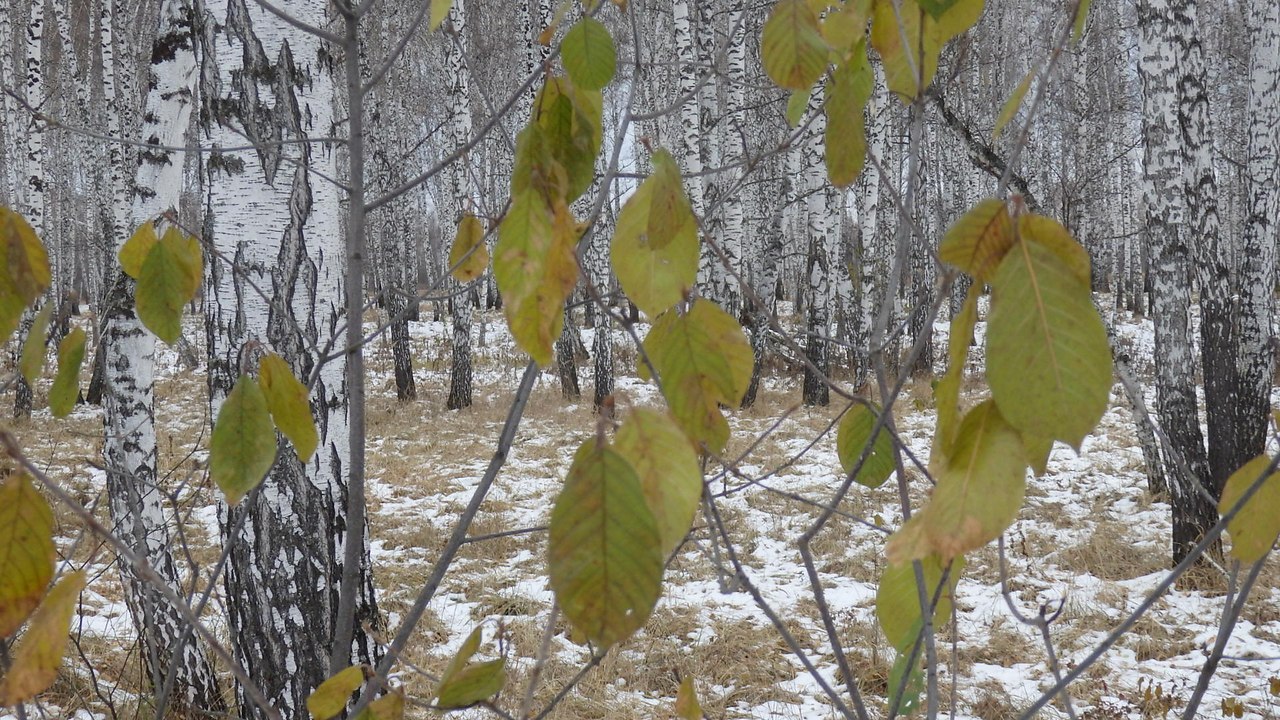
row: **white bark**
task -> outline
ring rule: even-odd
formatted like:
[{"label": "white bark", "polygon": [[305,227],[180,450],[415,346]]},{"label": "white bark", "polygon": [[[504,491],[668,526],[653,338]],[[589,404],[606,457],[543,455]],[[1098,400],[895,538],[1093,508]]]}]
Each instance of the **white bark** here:
[{"label": "white bark", "polygon": [[[224,539],[233,545],[226,582],[235,655],[285,717],[304,717],[306,696],[327,676],[338,589],[342,576],[349,439],[344,355],[317,368],[319,354],[345,346],[345,237],[340,220],[338,189],[327,178],[338,177],[333,150],[319,143],[278,143],[331,133],[335,120],[333,66],[315,61],[332,53],[317,38],[299,31],[250,1],[226,0],[215,7],[222,36],[213,35],[205,53],[216,52],[216,73],[205,71],[202,80],[214,145],[242,145],[246,137],[260,144],[256,152],[215,155],[208,160],[208,224],[217,256],[208,258],[206,293],[210,386],[214,417],[240,372],[252,370],[259,349],[281,354],[301,378],[315,377],[312,405],[320,432],[320,448],[305,467],[288,449],[259,490],[233,509],[223,508]],[[378,623],[365,552],[351,661],[370,662],[375,651],[361,624]],[[324,5],[306,0],[276,1],[278,9],[312,26],[325,26]],[[243,715],[256,718],[255,711],[242,693]]]},{"label": "white bark", "polygon": [[1240,256],[1239,368],[1240,416],[1240,442],[1245,450],[1261,453],[1265,442],[1272,373],[1276,348],[1273,329],[1277,255],[1277,233],[1280,228],[1280,47],[1280,5],[1270,0],[1251,0],[1248,13],[1251,47],[1248,110],[1248,137],[1246,218]]},{"label": "white bark", "polygon": [[[449,15],[449,32],[454,35],[446,45],[446,62],[449,74],[449,98],[452,122],[450,126],[452,147],[460,147],[466,144],[472,134],[472,114],[469,70],[467,65],[466,4],[464,0],[455,0]],[[453,291],[452,308],[453,341],[450,392],[446,407],[453,409],[469,407],[472,402],[472,365],[471,332],[473,312],[470,291],[458,293],[462,286],[451,279],[449,286]],[[454,228],[464,214],[477,212],[477,196],[469,152],[463,159],[450,165],[449,172],[451,199],[455,205]]]},{"label": "white bark", "polygon": [[[120,274],[117,280],[118,293],[107,310],[102,349],[105,354],[104,453],[107,462],[109,506],[115,532],[181,594],[181,580],[173,559],[165,502],[167,493],[158,483],[154,406],[154,372],[155,338],[140,324],[134,311],[133,281]],[[179,657],[174,657],[185,623],[180,614],[134,573],[130,565],[119,565],[125,597],[140,638],[144,665],[155,690],[159,692],[169,672],[176,673],[173,698],[178,706],[211,713],[226,710],[212,668],[192,637],[182,646]],[[161,7],[157,46],[173,54],[154,53],[153,82],[147,96],[143,138],[158,146],[180,146],[188,128],[194,103],[196,70],[191,23],[194,13],[184,0],[166,0]],[[183,154],[153,148],[144,153],[137,173],[136,192],[130,215],[132,225],[141,225],[176,207],[182,186]]]},{"label": "white bark", "polygon": [[1152,266],[1152,314],[1155,330],[1157,402],[1159,417],[1176,451],[1181,453],[1192,474],[1188,478],[1166,459],[1172,496],[1174,561],[1181,560],[1216,517],[1216,511],[1199,496],[1196,486],[1207,478],[1207,464],[1195,393],[1195,359],[1192,349],[1189,324],[1192,270],[1182,178],[1182,148],[1178,122],[1178,59],[1174,13],[1169,0],[1142,0],[1138,5],[1141,48],[1140,72],[1144,83],[1143,104],[1144,164],[1143,194],[1146,205],[1145,241],[1150,250]]}]

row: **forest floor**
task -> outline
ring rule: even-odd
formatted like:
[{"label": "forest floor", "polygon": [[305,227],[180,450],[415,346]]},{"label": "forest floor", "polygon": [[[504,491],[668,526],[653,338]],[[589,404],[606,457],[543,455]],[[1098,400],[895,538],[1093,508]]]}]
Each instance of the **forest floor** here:
[{"label": "forest floor", "polygon": [[[1029,480],[1025,506],[1006,535],[1009,598],[1025,615],[1065,603],[1050,632],[1059,661],[1068,670],[1083,658],[1164,578],[1169,556],[1169,506],[1148,493],[1130,412],[1117,385],[1111,408],[1078,453],[1059,444],[1044,476]],[[369,457],[372,554],[381,608],[393,630],[412,602],[493,452],[525,361],[511,346],[499,316],[489,316],[486,345],[477,348],[475,407],[457,413],[444,409],[449,353],[444,322],[413,324],[418,401],[397,403],[387,346],[370,350]],[[663,596],[644,631],[605,657],[550,718],[667,718],[681,676],[692,676],[708,718],[834,718],[830,705],[746,592],[722,592],[715,553],[702,518],[666,571]],[[728,412],[733,434],[726,458],[755,446],[737,468],[756,483],[717,479],[710,483],[750,579],[833,685],[837,670],[795,542],[818,513],[805,499],[823,503],[842,479],[832,427],[844,407],[800,408],[800,378],[782,371],[766,379],[754,409]],[[400,674],[412,698],[429,699],[432,681],[473,627],[485,624],[485,658],[505,651],[511,676],[504,705],[518,705],[552,605],[544,558],[545,532],[529,532],[467,544],[454,563],[410,646],[408,658],[419,671]],[[1226,590],[1222,576],[1204,571],[1169,593],[1071,688],[1075,711],[1080,718],[1156,718],[1180,715],[1216,634]],[[941,707],[959,718],[1015,718],[1053,682],[1040,632],[1017,622],[1001,593],[1000,554],[991,546],[970,556],[956,592],[955,621],[939,634]],[[141,683],[133,634],[108,551],[79,533],[75,519],[58,508],[63,554],[92,573],[75,622],[66,670],[43,708],[56,717],[135,717]],[[556,376],[545,372],[536,385],[513,448],[472,528],[472,536],[544,526],[575,448],[595,431],[589,362],[582,364],[583,401],[565,401]],[[836,515],[812,546],[839,636],[875,716],[881,714],[892,652],[878,632],[874,612],[875,585],[884,565],[884,533]],[[181,484],[179,511],[189,521],[180,560],[206,568],[218,557],[216,505],[202,474],[209,424],[203,375],[176,368],[176,358],[165,348],[158,397],[161,463],[174,487]],[[1280,718],[1280,570],[1273,556],[1253,592],[1200,712],[1217,718],[1223,700],[1240,701],[1248,718]],[[34,459],[104,517],[100,412],[84,405],[67,421],[54,423],[44,410],[17,430]],[[929,385],[909,386],[897,405],[899,434],[918,457],[927,457],[934,422]],[[590,654],[572,641],[562,621],[542,676],[539,706],[574,676]],[[893,527],[902,521],[893,480],[875,491],[856,486],[839,508],[849,515]],[[618,352],[618,408],[656,403],[653,388],[633,377],[634,351]],[[1116,326],[1141,372],[1151,370],[1150,326],[1132,322]],[[1056,705],[1040,717],[1067,717]]]}]

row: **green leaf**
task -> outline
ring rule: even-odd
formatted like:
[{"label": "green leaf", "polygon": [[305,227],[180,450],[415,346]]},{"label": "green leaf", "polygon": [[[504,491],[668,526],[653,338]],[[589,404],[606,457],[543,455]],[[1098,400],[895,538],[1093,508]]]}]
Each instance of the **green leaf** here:
[{"label": "green leaf", "polygon": [[927,20],[930,24],[937,23],[929,31],[936,36],[936,40],[939,51],[947,42],[976,25],[980,18],[985,7],[985,0],[950,0],[949,6],[945,11],[936,17],[930,16]]},{"label": "green leaf", "polygon": [[993,397],[1003,416],[1018,430],[1034,437],[1061,440],[1078,449],[1084,437],[1096,426],[1107,406],[1112,380],[1111,355],[1105,329],[1092,301],[1089,286],[1049,247],[1023,238],[1008,254],[991,281],[992,297],[987,336],[987,374]]},{"label": "green leaf", "polygon": [[977,319],[977,302],[983,290],[982,283],[975,283],[970,286],[960,312],[952,319],[948,343],[948,368],[935,387],[935,403],[937,415],[935,435],[929,463],[932,471],[949,456],[955,439],[959,406],[959,392]]},{"label": "green leaf", "polygon": [[[903,653],[909,653],[922,628],[922,613],[914,567],[910,561],[886,566],[876,593],[876,615],[881,629],[891,646]],[[920,559],[924,576],[926,601],[931,602],[936,595],[940,598],[933,615],[935,628],[945,623],[950,616],[954,590],[963,568],[963,559],[958,560],[947,575],[947,585],[941,591],[944,562],[935,554]]]},{"label": "green leaf", "polygon": [[578,269],[575,252],[579,229],[563,201],[557,201],[553,210],[537,192],[527,191],[515,197],[499,229],[499,239],[495,250],[494,277],[503,298],[503,310],[513,337],[519,346],[541,365],[549,365],[553,357],[553,344],[563,329],[563,306],[577,281]]},{"label": "green leaf", "polygon": [[488,266],[489,258],[484,229],[480,221],[472,215],[468,214],[461,219],[449,256],[449,264],[452,269],[452,276],[461,283],[467,283],[481,276]]},{"label": "green leaf", "polygon": [[158,337],[168,343],[174,343],[181,334],[181,320],[183,307],[193,299],[199,287],[203,270],[203,262],[198,241],[171,227],[161,239],[152,246],[143,263],[136,293],[136,304],[138,316],[142,323]]},{"label": "green leaf", "polygon": [[51,271],[47,254],[34,230],[21,215],[6,208],[0,206],[0,341],[7,339],[17,327],[23,312],[50,287]]},{"label": "green leaf", "polygon": [[811,98],[811,91],[807,88],[803,90],[797,90],[790,93],[787,104],[785,117],[788,125],[793,128],[799,126],[808,108],[808,105]]},{"label": "green leaf", "polygon": [[118,253],[118,257],[122,270],[130,277],[137,281],[142,275],[143,265],[152,248],[158,241],[153,221],[148,221],[141,224],[124,244]]},{"label": "green leaf", "polygon": [[1018,221],[1018,234],[1023,239],[1040,244],[1052,251],[1075,276],[1085,285],[1091,287],[1091,261],[1088,253],[1070,234],[1068,230],[1055,220],[1046,216],[1034,214],[1023,214]]},{"label": "green leaf", "polygon": [[681,680],[677,693],[674,709],[675,716],[680,720],[702,720],[704,716],[696,692],[691,675],[685,675]]},{"label": "green leaf", "polygon": [[54,571],[55,549],[52,537],[53,515],[48,503],[34,487],[26,473],[12,473],[0,481],[0,638],[10,638],[37,606]]},{"label": "green leaf", "polygon": [[506,682],[505,659],[470,664],[470,658],[478,651],[482,635],[481,627],[476,627],[450,662],[442,676],[436,693],[437,697],[436,707],[443,709],[455,709],[468,707],[491,697],[501,691]]},{"label": "green leaf", "polygon": [[1004,201],[994,198],[981,201],[957,220],[948,230],[939,246],[939,259],[958,268],[972,276],[981,283],[988,282],[991,276],[1015,242],[1013,224]]},{"label": "green leaf", "polygon": [[550,584],[568,621],[602,652],[629,637],[645,623],[660,594],[663,564],[658,526],[645,500],[640,481],[626,459],[592,439],[583,444],[577,452],[563,488],[553,508],[550,522],[548,548]]},{"label": "green leaf", "polygon": [[926,506],[890,538],[887,550],[891,564],[904,563],[935,553],[945,562],[984,545],[999,536],[1015,519],[1024,499],[1027,458],[1020,434],[1004,420],[994,404],[989,399],[973,408],[961,422],[951,454],[935,475],[936,485]]},{"label": "green leaf", "polygon": [[[1261,560],[1273,546],[1280,532],[1280,473],[1273,472],[1262,481],[1262,485],[1250,498],[1228,524],[1227,528],[1231,539],[1231,555],[1244,563],[1252,563]],[[1270,469],[1271,458],[1266,455],[1260,455],[1247,463],[1230,476],[1223,490],[1218,510],[1224,514],[1237,504],[1245,491]]]},{"label": "green leaf", "polygon": [[[660,376],[663,393],[674,417],[695,445],[704,444],[709,452],[719,453],[727,442],[729,431],[727,422],[720,412],[720,404],[737,408],[749,384],[753,365],[753,353],[739,323],[710,300],[697,299],[685,315],[671,309],[657,319],[643,342],[645,352]],[[647,376],[647,370],[642,363],[640,369],[642,376]]]},{"label": "green leaf", "polygon": [[666,150],[659,150],[652,158],[653,172],[632,195],[619,213],[614,237],[611,246],[611,263],[623,290],[639,309],[652,318],[658,316],[684,298],[696,281],[700,250],[696,219],[684,192],[678,167]]},{"label": "green leaf", "polygon": [[41,375],[46,357],[46,350],[47,332],[53,309],[53,303],[46,303],[37,315],[23,343],[20,361],[20,373],[29,386]]},{"label": "green leaf", "polygon": [[942,17],[948,10],[958,2],[958,0],[918,0],[922,9],[935,19]]},{"label": "green leaf", "polygon": [[822,36],[817,15],[805,0],[780,0],[774,7],[764,26],[762,34],[762,60],[766,74],[780,87],[792,90],[807,90],[821,77],[827,66],[828,48]]},{"label": "green leaf", "polygon": [[1004,129],[1017,113],[1034,79],[1037,68],[1032,68],[1025,75],[1003,106],[994,126],[993,137],[998,138]]},{"label": "green leaf", "polygon": [[540,126],[535,123],[529,125],[518,134],[511,183],[513,198],[531,192],[537,193],[541,198],[562,198],[568,193],[568,178],[567,171],[553,156],[547,146],[547,137]]},{"label": "green leaf", "polygon": [[901,0],[900,6],[894,5],[899,0],[875,0],[871,26],[871,42],[883,60],[887,87],[905,102],[911,102],[932,83],[937,71],[939,55],[947,42],[976,24],[984,7],[984,0],[953,0],[945,3],[933,2],[935,8],[947,5],[941,14],[933,15],[926,11],[919,0]]},{"label": "green leaf", "polygon": [[927,31],[927,21],[916,0],[902,0],[899,8],[895,9],[894,0],[875,0],[871,28],[871,42],[883,61],[886,85],[890,91],[899,95],[905,102],[909,102],[931,83],[937,69],[938,50],[935,36]]},{"label": "green leaf", "polygon": [[48,689],[57,677],[68,638],[70,624],[80,593],[86,582],[85,571],[76,571],[67,574],[51,589],[31,618],[26,631],[12,652],[9,670],[0,682],[0,706],[12,706],[29,700]]},{"label": "green leaf", "polygon": [[918,709],[920,696],[924,689],[923,674],[920,668],[922,653],[916,653],[916,664],[908,665],[911,655],[910,651],[897,653],[889,674],[887,690],[889,703],[897,702],[896,712],[898,716],[909,717]]},{"label": "green leaf", "polygon": [[1092,0],[1081,0],[1078,7],[1073,28],[1073,43],[1078,43],[1084,33]]},{"label": "green leaf", "polygon": [[855,45],[866,37],[867,25],[871,15],[872,0],[848,0],[837,9],[826,14],[821,21],[821,34],[828,45],[833,49],[843,52],[853,51]]},{"label": "green leaf", "polygon": [[600,150],[603,136],[602,122],[603,112],[602,92],[578,87],[566,76],[549,76],[534,102],[533,115],[542,134],[545,150],[556,164],[562,167],[566,181],[563,199],[568,203],[579,197],[589,188],[594,177],[595,163]]},{"label": "green leaf", "polygon": [[566,33],[561,45],[561,58],[567,73],[577,87],[587,90],[601,90],[612,80],[616,69],[616,49],[610,33],[603,24],[591,17],[584,17]]},{"label": "green leaf", "polygon": [[305,463],[310,460],[318,445],[319,438],[309,402],[309,393],[305,385],[295,377],[286,361],[278,355],[268,354],[261,359],[259,370],[259,380],[267,408],[276,426],[293,444],[300,460]]},{"label": "green leaf", "polygon": [[[873,403],[866,405],[858,403],[854,405],[841,419],[837,433],[837,451],[844,473],[851,473],[871,441],[871,434],[876,424],[881,408]],[[892,441],[886,428],[880,428],[873,444],[855,479],[861,485],[871,488],[880,487],[895,470]]]},{"label": "green leaf", "polygon": [[405,702],[403,693],[397,689],[371,702],[361,714],[357,720],[402,720],[404,716],[404,710]]},{"label": "green leaf", "polygon": [[82,328],[77,327],[72,329],[60,342],[58,352],[58,365],[57,372],[49,393],[49,405],[51,413],[55,418],[65,417],[73,410],[79,395],[79,378],[81,366],[85,356],[86,335]]},{"label": "green leaf", "polygon": [[666,413],[644,408],[635,408],[618,430],[613,449],[630,464],[638,477],[647,503],[656,520],[661,542],[661,553],[664,557],[674,551],[687,535],[702,494],[702,475],[696,452],[685,435]]},{"label": "green leaf", "polygon": [[346,668],[333,675],[320,684],[307,698],[306,707],[313,720],[328,720],[343,712],[353,693],[360,688],[364,680],[364,666],[354,665]]},{"label": "green leaf", "polygon": [[850,59],[837,68],[827,90],[825,140],[825,153],[828,176],[833,185],[845,187],[854,182],[863,169],[866,155],[866,139],[864,123],[864,108],[873,91],[874,75],[867,59],[864,45],[859,41]]},{"label": "green leaf", "polygon": [[273,463],[276,450],[276,437],[264,395],[257,381],[247,375],[241,375],[220,408],[210,441],[209,468],[211,479],[223,493],[228,503],[234,505],[263,480]]},{"label": "green leaf", "polygon": [[425,0],[430,2],[430,10],[429,27],[432,32],[439,29],[452,8],[453,0]]}]

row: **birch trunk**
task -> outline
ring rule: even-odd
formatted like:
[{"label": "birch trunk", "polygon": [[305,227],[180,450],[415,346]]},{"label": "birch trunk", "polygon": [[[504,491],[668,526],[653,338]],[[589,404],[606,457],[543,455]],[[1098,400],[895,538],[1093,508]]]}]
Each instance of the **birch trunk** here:
[{"label": "birch trunk", "polygon": [[[449,100],[451,104],[451,141],[454,148],[464,145],[471,136],[472,124],[469,71],[467,65],[466,9],[464,0],[456,0],[449,14],[449,32],[453,33],[452,41],[446,43],[446,61],[449,72]],[[469,292],[454,280],[450,280],[449,286],[452,290],[451,313],[453,339],[450,389],[447,405],[448,409],[460,409],[472,405],[472,362],[471,333],[473,312]],[[449,172],[452,198],[456,205],[457,212],[455,220],[460,219],[464,213],[474,213],[477,205],[469,153],[461,161],[451,164]]]},{"label": "birch trunk", "polygon": [[1280,190],[1277,186],[1280,170],[1280,5],[1270,0],[1252,0],[1247,14],[1251,44],[1248,108],[1248,129],[1247,172],[1244,234],[1240,250],[1237,400],[1236,411],[1238,454],[1249,457],[1262,453],[1265,447],[1276,346],[1272,327],[1274,316],[1274,289],[1276,285],[1277,231],[1280,226]]},{"label": "birch trunk", "polygon": [[[217,59],[217,69],[203,68],[202,85],[212,142],[224,146],[243,144],[246,137],[260,145],[254,152],[210,156],[206,224],[215,256],[207,257],[206,297],[210,395],[214,417],[240,372],[251,372],[260,351],[269,350],[284,356],[299,377],[314,378],[312,405],[320,432],[319,450],[305,466],[288,448],[261,487],[234,508],[220,508],[224,542],[231,544],[226,582],[230,634],[236,658],[285,718],[306,718],[305,698],[328,676],[346,542],[347,468],[350,456],[345,354],[316,367],[320,353],[345,346],[347,249],[340,219],[338,190],[328,179],[338,175],[332,148],[316,143],[277,143],[329,133],[335,121],[333,67],[314,61],[334,51],[246,0],[227,0],[219,5],[219,27],[206,34],[205,60]],[[366,544],[361,556],[353,639],[348,651],[351,663],[373,663],[377,651],[364,626],[378,626]],[[311,25],[326,25],[323,5],[303,0],[276,2],[278,9]],[[240,692],[241,717],[260,718],[260,710]]]},{"label": "birch trunk", "polygon": [[1146,207],[1145,242],[1151,254],[1151,310],[1155,331],[1157,413],[1178,458],[1165,458],[1171,495],[1173,563],[1181,561],[1217,519],[1216,507],[1202,492],[1208,477],[1207,460],[1199,421],[1195,391],[1195,359],[1192,348],[1189,323],[1192,272],[1186,208],[1182,180],[1182,150],[1179,133],[1178,88],[1179,75],[1175,13],[1168,0],[1142,0],[1137,4],[1141,44],[1139,70],[1143,81],[1144,197]]},{"label": "birch trunk", "polygon": [[[121,272],[117,274],[116,302],[107,307],[102,349],[105,355],[104,432],[110,514],[117,535],[152,566],[180,595],[184,593],[171,550],[173,545],[164,504],[168,492],[158,485],[154,403],[155,338],[139,323],[134,308],[134,281]],[[174,673],[173,696],[178,706],[196,712],[223,712],[227,708],[209,661],[193,639],[178,645],[186,623],[179,613],[125,563],[118,564],[125,596],[141,644],[143,665],[154,690],[159,694],[169,672]],[[196,71],[193,30],[194,11],[185,0],[166,0],[161,8],[152,66],[153,81],[147,96],[143,138],[159,146],[182,146],[194,103]],[[181,154],[154,148],[141,156],[131,216],[137,226],[177,207],[184,159]]]}]

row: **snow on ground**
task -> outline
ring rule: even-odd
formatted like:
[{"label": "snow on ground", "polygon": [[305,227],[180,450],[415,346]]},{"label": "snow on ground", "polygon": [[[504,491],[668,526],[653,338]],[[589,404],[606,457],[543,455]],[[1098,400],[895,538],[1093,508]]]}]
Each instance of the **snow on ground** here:
[{"label": "snow on ground", "polygon": [[[1129,410],[1117,386],[1112,407],[1078,454],[1063,446],[1055,447],[1046,476],[1030,480],[1025,508],[1006,536],[1010,599],[1026,615],[1064,606],[1050,633],[1063,669],[1073,669],[1161,581],[1168,558],[1169,509],[1148,495]],[[382,608],[396,628],[488,463],[523,364],[498,316],[488,316],[476,366],[476,407],[459,413],[442,409],[448,374],[448,326],[425,320],[413,324],[418,402],[396,404],[388,350],[381,340],[371,350],[369,446],[372,552]],[[710,543],[703,517],[668,568],[663,596],[646,630],[607,657],[564,702],[557,718],[648,718],[670,706],[680,674],[693,676],[709,718],[832,718],[836,716],[815,681],[788,651],[748,592],[723,590],[714,562],[724,550]],[[736,476],[715,476],[710,482],[750,581],[833,686],[841,682],[795,542],[817,513],[797,497],[825,503],[841,478],[831,426],[840,409],[799,409],[799,380],[774,377],[765,381],[759,409],[727,413],[734,432],[727,458],[760,441],[753,452],[736,460]],[[495,656],[497,635],[511,667],[510,701],[517,703],[551,609],[543,556],[545,532],[533,531],[465,546],[412,642],[409,659],[425,672],[438,672],[475,625],[486,626],[486,657]],[[1081,718],[1141,718],[1180,714],[1213,639],[1223,602],[1222,581],[1210,577],[1172,591],[1073,686],[1074,707]],[[1000,589],[1000,559],[993,547],[971,555],[957,591],[956,625],[939,633],[942,702],[960,718],[1015,717],[1053,682],[1041,637],[1015,620]],[[590,406],[591,362],[581,364],[583,401],[564,402],[555,375],[542,374],[514,445],[476,521],[472,536],[544,526],[574,450],[596,427]],[[826,603],[874,717],[880,714],[891,653],[875,630],[875,583],[883,567],[884,533],[838,514],[812,545]],[[1280,676],[1280,591],[1273,566],[1263,573],[1200,711],[1217,717],[1222,699],[1239,699],[1250,719],[1280,717],[1269,680]],[[99,554],[89,564],[98,575],[85,596],[82,629],[90,657],[111,659],[98,674],[113,677],[132,636],[107,557]],[[95,411],[79,412],[79,436],[41,435],[48,418],[37,418],[24,436],[34,454],[92,501],[101,490],[101,474],[82,470],[99,423]],[[160,414],[170,446],[163,461],[189,474],[204,417],[199,379],[174,371],[161,395],[185,398],[182,408]],[[928,387],[909,387],[897,404],[899,435],[917,457],[927,458],[933,420]],[[875,491],[856,487],[839,509],[848,515],[893,528],[902,521],[893,480]],[[588,657],[561,622],[542,676],[545,701]],[[187,492],[196,502],[192,543],[197,559],[215,552],[216,514],[207,494]],[[657,402],[651,386],[633,378],[634,351],[619,351],[619,408]],[[1117,323],[1119,341],[1150,363],[1150,325]],[[82,661],[70,662],[82,695],[55,699],[65,707],[93,706]],[[410,670],[398,676],[416,698],[430,695],[431,681]],[[69,533],[63,550],[76,557],[89,557]],[[908,471],[913,487],[922,498],[922,476]],[[629,348],[629,338],[618,331],[618,348]],[[1065,717],[1055,705],[1041,717]],[[487,717],[473,710],[458,717]]]}]

